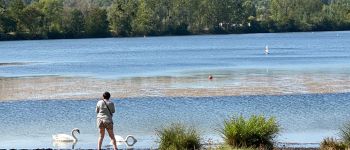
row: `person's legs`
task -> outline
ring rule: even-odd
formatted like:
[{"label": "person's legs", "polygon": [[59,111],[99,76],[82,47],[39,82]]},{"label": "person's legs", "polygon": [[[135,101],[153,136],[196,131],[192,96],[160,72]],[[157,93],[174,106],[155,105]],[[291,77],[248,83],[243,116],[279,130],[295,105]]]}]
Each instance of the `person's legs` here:
[{"label": "person's legs", "polygon": [[114,135],[113,128],[112,129],[110,128],[108,129],[107,130],[107,131],[109,135],[109,136],[111,139],[111,141],[114,147],[114,150],[117,150],[116,140]]},{"label": "person's legs", "polygon": [[99,133],[98,144],[98,150],[100,150],[102,145],[103,140],[105,135],[105,128],[104,127],[100,127],[99,130],[100,135]]}]

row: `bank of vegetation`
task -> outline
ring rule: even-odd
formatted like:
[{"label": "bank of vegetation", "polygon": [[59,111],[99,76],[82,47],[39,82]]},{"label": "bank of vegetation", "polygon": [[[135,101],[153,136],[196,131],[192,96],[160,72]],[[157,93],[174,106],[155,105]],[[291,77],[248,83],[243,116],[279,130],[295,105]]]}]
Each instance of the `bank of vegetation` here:
[{"label": "bank of vegetation", "polygon": [[228,150],[235,149],[245,149],[249,150],[258,149],[274,149],[274,139],[279,132],[280,128],[277,122],[274,117],[268,119],[261,115],[254,115],[249,118],[245,118],[241,115],[242,116],[234,116],[224,121],[223,126],[218,131],[221,135],[224,140],[224,143],[215,147],[208,147],[208,145],[214,144],[209,142],[207,146],[203,146],[203,142],[202,144],[200,134],[194,127],[187,127],[184,125],[178,123],[167,126],[159,130],[157,130],[157,134],[159,138],[159,150],[185,150],[208,149]]},{"label": "bank of vegetation", "polygon": [[310,31],[323,31],[346,30],[350,29],[350,0],[0,0],[0,40],[34,39],[78,38],[99,37],[115,37],[172,35],[207,34],[255,33],[264,32],[287,32]]},{"label": "bank of vegetation", "polygon": [[275,139],[282,129],[274,117],[267,118],[262,115],[253,115],[248,118],[244,118],[241,114],[240,116],[232,116],[231,118],[224,120],[222,127],[218,127],[217,130],[223,139],[224,143],[213,143],[213,141],[201,141],[203,140],[200,134],[195,127],[188,127],[185,125],[178,123],[173,123],[155,131],[158,137],[159,146],[158,149],[163,150],[188,150],[205,149],[228,150],[253,150],[257,149],[264,150],[293,149],[300,149],[311,150],[315,149],[326,150],[350,150],[350,122],[345,123],[339,130],[339,137],[326,137],[320,144],[319,148],[299,148],[287,147],[278,147],[277,142]]}]

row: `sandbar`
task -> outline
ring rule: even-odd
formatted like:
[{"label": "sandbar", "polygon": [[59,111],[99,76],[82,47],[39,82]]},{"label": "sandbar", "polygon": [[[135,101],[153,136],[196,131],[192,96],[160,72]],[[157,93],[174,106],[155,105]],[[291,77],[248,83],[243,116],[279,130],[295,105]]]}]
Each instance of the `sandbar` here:
[{"label": "sandbar", "polygon": [[350,92],[350,76],[347,74],[310,74],[298,73],[296,74],[285,74],[263,75],[250,74],[240,75],[221,76],[215,77],[210,81],[206,75],[186,76],[167,76],[145,77],[134,77],[119,79],[103,79],[84,77],[45,76],[29,77],[4,77],[0,78],[0,101],[19,100],[40,100],[63,99],[81,100],[84,99],[98,99],[103,92],[107,91],[111,92],[112,96],[116,98],[139,97],[150,97],[154,96],[161,97],[198,97],[221,96],[259,95],[272,95],[295,94],[330,93],[341,93]]}]

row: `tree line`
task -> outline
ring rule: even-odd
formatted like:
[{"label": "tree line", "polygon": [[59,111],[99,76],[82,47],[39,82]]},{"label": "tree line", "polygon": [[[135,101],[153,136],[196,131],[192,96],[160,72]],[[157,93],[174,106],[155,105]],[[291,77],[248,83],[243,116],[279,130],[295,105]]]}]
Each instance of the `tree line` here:
[{"label": "tree line", "polygon": [[151,36],[164,35],[212,34],[248,33],[271,32],[325,31],[342,30],[350,30],[350,0],[0,0],[0,40],[25,39],[44,39],[67,38],[106,37],[136,36],[153,35]]}]

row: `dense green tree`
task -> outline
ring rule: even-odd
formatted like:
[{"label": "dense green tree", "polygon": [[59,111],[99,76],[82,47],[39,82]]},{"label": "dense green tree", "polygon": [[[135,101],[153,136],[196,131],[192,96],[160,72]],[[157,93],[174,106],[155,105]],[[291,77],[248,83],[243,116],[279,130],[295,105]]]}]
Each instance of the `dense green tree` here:
[{"label": "dense green tree", "polygon": [[112,33],[116,36],[126,36],[130,35],[132,31],[132,27],[131,24],[136,14],[137,9],[137,5],[136,1],[132,0],[115,0],[109,9],[108,15],[108,19],[110,23],[110,26],[112,30]]},{"label": "dense green tree", "polygon": [[24,27],[28,30],[30,34],[34,35],[38,35],[42,34],[43,31],[44,15],[40,10],[33,5],[27,6],[29,7],[24,8],[23,13],[23,20],[22,20]]},{"label": "dense green tree", "polygon": [[12,19],[14,23],[16,24],[11,26],[14,28],[14,31],[21,32],[23,28],[23,22],[22,24],[23,14],[23,10],[25,7],[25,6],[22,0],[12,0],[9,2],[9,6],[7,10],[8,12],[8,21],[12,22]]},{"label": "dense green tree", "polygon": [[109,32],[109,24],[107,18],[107,12],[105,9],[97,8],[92,8],[87,12],[87,16],[85,18],[85,32],[88,37],[104,37],[108,36]]},{"label": "dense green tree", "polygon": [[208,11],[210,6],[209,4],[209,0],[194,0],[192,3],[191,9],[197,10],[192,14],[192,20],[190,28],[190,32],[195,33],[205,32],[209,32],[210,25],[209,25],[211,21],[210,18]]},{"label": "dense green tree", "polygon": [[1,16],[3,16],[5,12],[6,9],[5,2],[4,0],[0,0],[0,12]]},{"label": "dense green tree", "polygon": [[5,9],[5,4],[3,0],[0,0],[0,34],[3,33],[4,33],[4,25],[3,27],[4,18],[6,15],[5,16],[5,11],[6,7]]},{"label": "dense green tree", "polygon": [[170,14],[169,16],[170,10],[171,5],[170,7],[171,0],[146,0],[147,6],[150,6],[153,12],[153,20],[152,18],[154,29],[154,34],[169,34],[169,28]]},{"label": "dense green tree", "polygon": [[80,10],[76,9],[69,9],[65,11],[65,16],[63,19],[63,32],[64,32],[66,37],[71,38],[78,38],[83,36],[84,29],[85,23],[85,19],[83,14]]},{"label": "dense green tree", "polygon": [[349,24],[350,20],[349,21],[350,13],[350,1],[348,0],[338,0],[336,1],[330,1],[332,2],[328,5],[325,5],[324,8],[325,12],[323,13],[325,16],[326,20],[330,20],[337,26],[334,28],[340,28],[342,29]]},{"label": "dense green tree", "polygon": [[191,34],[216,33],[233,33],[268,32],[311,31],[338,30],[350,30],[350,0],[189,0],[74,0],[0,0],[0,31],[1,39],[64,38],[96,37],[115,36],[171,35],[176,34],[180,35]]},{"label": "dense green tree", "polygon": [[154,32],[155,28],[154,23],[154,11],[148,6],[146,4],[145,0],[140,0],[138,6],[138,8],[135,19],[133,20],[132,25],[133,33],[137,35],[147,35],[153,32]]},{"label": "dense green tree", "polygon": [[44,14],[45,15],[44,20],[44,28],[49,37],[55,38],[60,36],[60,31],[62,31],[62,24],[63,4],[63,0],[39,0],[39,2],[35,4]]},{"label": "dense green tree", "polygon": [[190,9],[190,7],[191,1],[185,0],[172,0],[170,4],[171,7],[169,11],[169,29],[172,35],[173,34],[189,34],[188,28],[190,24],[191,20],[191,11],[194,11]]}]

